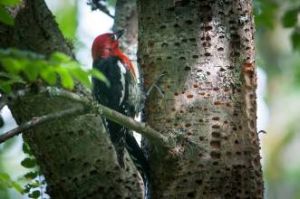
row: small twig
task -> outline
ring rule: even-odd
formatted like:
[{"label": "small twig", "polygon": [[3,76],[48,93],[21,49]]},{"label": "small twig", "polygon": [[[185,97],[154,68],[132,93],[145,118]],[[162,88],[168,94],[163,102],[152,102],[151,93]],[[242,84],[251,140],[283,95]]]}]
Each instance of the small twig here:
[{"label": "small twig", "polygon": [[92,11],[97,9],[101,11],[112,18],[113,20],[114,18],[114,17],[109,11],[107,7],[104,3],[101,3],[101,0],[90,0],[86,3],[91,6]]},{"label": "small twig", "polygon": [[22,124],[18,127],[11,130],[1,135],[0,136],[0,144],[13,137],[25,131],[42,124],[53,121],[53,120],[58,119],[69,116],[79,113],[83,113],[87,111],[86,110],[84,107],[84,106],[79,105],[76,107],[68,109],[58,112],[52,113],[45,115],[37,117],[33,117],[32,120],[26,122]]},{"label": "small twig", "polygon": [[259,132],[258,130],[258,134],[262,134],[260,133],[265,134],[266,134],[268,133],[264,130],[260,130]]}]

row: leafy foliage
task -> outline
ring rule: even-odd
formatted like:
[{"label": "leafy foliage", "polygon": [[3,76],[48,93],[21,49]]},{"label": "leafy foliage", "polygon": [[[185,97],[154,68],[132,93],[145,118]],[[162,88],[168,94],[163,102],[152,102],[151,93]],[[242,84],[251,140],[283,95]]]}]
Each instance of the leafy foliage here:
[{"label": "leafy foliage", "polygon": [[300,6],[298,7],[287,10],[284,14],[282,18],[282,23],[285,28],[293,28],[293,31],[291,35],[291,40],[293,48],[296,51],[300,51],[300,28],[298,25],[298,16],[300,13]]},{"label": "leafy foliage", "polygon": [[278,2],[277,1],[263,0],[255,0],[254,2],[255,14],[255,20],[257,28],[269,29],[273,29],[275,24],[276,24],[276,19],[278,15],[282,9],[285,10],[281,18],[281,23],[283,27],[288,28],[292,28],[293,30],[291,37],[292,46],[295,51],[300,51],[300,43],[299,24],[298,17],[300,13],[300,7],[299,3],[291,1],[290,3],[290,7],[289,9],[283,8],[284,6]]},{"label": "leafy foliage", "polygon": [[34,168],[36,165],[36,160],[33,158],[25,158],[21,163],[22,166],[26,168]]},{"label": "leafy foliage", "polygon": [[0,73],[0,89],[4,92],[10,92],[12,86],[16,84],[20,84],[31,83],[41,79],[45,82],[50,85],[55,85],[60,82],[62,87],[69,89],[73,89],[74,87],[75,81],[78,81],[85,86],[91,88],[91,83],[88,76],[92,75],[101,80],[109,84],[109,83],[103,74],[93,69],[85,71],[78,63],[68,56],[62,53],[58,52],[53,53],[49,58],[43,56],[38,54],[26,51],[22,51],[14,49],[8,49],[6,50],[0,50],[0,62],[5,71]]},{"label": "leafy foliage", "polygon": [[297,17],[298,19],[299,8],[295,9],[293,9],[287,10],[284,14],[282,18],[282,23],[284,27],[288,28],[293,27],[297,24],[298,20]]},{"label": "leafy foliage", "polygon": [[23,189],[22,189],[21,185],[19,185],[16,181],[12,180],[8,174],[3,172],[0,172],[0,189],[3,189],[12,188],[21,193],[23,193]]},{"label": "leafy foliage", "polygon": [[[268,83],[266,95],[268,102],[270,113],[267,117],[269,123],[267,128],[268,136],[262,136],[262,143],[264,162],[264,177],[266,185],[266,197],[271,198],[288,196],[288,198],[299,198],[300,172],[299,162],[293,158],[299,144],[299,109],[294,108],[299,107],[300,61],[299,55],[300,49],[300,0],[288,0],[284,1],[272,0],[254,0],[255,4],[259,6],[255,13],[257,38],[261,38],[257,47],[260,56],[264,61],[265,68]],[[273,27],[266,26],[261,22],[265,20],[273,24]],[[268,16],[263,13],[272,13],[269,18],[257,17],[257,15]],[[278,7],[260,6],[262,4],[276,4]]]},{"label": "leafy foliage", "polygon": [[20,3],[22,1],[20,0],[1,0],[0,3],[0,5],[9,6],[14,6]]},{"label": "leafy foliage", "polygon": [[27,181],[28,182],[23,190],[23,192],[25,195],[26,193],[29,198],[33,198],[35,199],[40,198],[40,197],[43,193],[43,189],[46,185],[46,183],[42,175],[39,170],[36,160],[31,151],[29,147],[26,143],[23,143],[23,152],[28,156],[23,160],[21,161],[21,165],[26,168],[31,170],[23,176]]},{"label": "leafy foliage", "polygon": [[4,6],[0,5],[0,22],[1,22],[8,25],[14,25],[14,21],[12,17],[5,8]]},{"label": "leafy foliage", "polygon": [[295,28],[291,36],[291,39],[294,50],[300,51],[300,26],[299,28]]},{"label": "leafy foliage", "polygon": [[77,14],[78,9],[77,8],[77,4],[73,1],[69,1],[63,1],[62,2],[64,6],[54,9],[54,13],[56,21],[58,24],[61,31],[65,37],[72,41],[74,41],[76,36],[77,24]]},{"label": "leafy foliage", "polygon": [[255,16],[255,22],[258,27],[271,28],[275,27],[274,26],[274,21],[273,21],[276,15],[276,13],[278,10],[278,5],[274,2],[267,0],[256,0],[255,2],[254,0]]},{"label": "leafy foliage", "polygon": [[21,2],[20,0],[1,0],[0,3],[0,22],[1,22],[8,25],[14,25],[14,21],[11,15],[10,15],[5,7],[8,6],[15,6]]}]

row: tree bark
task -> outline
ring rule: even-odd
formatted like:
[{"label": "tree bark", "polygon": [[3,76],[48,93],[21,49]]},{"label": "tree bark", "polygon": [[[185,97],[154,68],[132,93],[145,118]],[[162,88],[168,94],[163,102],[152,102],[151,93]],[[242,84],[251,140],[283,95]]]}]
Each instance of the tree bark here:
[{"label": "tree bark", "polygon": [[136,0],[118,0],[116,4],[116,9],[114,25],[113,30],[116,31],[120,29],[124,29],[125,31],[124,35],[120,38],[121,43],[121,47],[123,47],[123,52],[132,59],[136,60],[137,45],[138,31],[138,22],[137,13]]},{"label": "tree bark", "polygon": [[[259,152],[259,145],[256,128],[256,76],[254,60],[254,31],[251,1],[239,0],[194,1],[180,0],[172,1],[140,0],[138,5],[139,23],[139,60],[145,74],[145,85],[147,89],[160,74],[165,73],[158,84],[164,94],[163,98],[154,88],[148,99],[145,110],[147,122],[164,135],[176,139],[173,147],[157,147],[148,143],[146,148],[149,158],[151,168],[152,198],[263,198],[263,185]],[[100,115],[91,113],[85,115],[69,117],[63,120],[54,120],[50,123],[44,124],[25,134],[24,138],[31,147],[46,178],[49,189],[49,193],[52,198],[141,198],[142,194],[136,169],[127,155],[126,169],[119,168],[113,147],[105,130]],[[61,51],[73,57],[72,51],[65,41],[44,1],[40,0],[31,1],[27,0],[17,15],[15,27],[11,28],[0,24],[1,47],[15,47],[48,55],[55,51]],[[20,124],[34,117],[82,105],[77,102],[58,96],[50,96],[35,90],[9,102],[9,106],[16,120]],[[76,92],[90,98],[90,93],[77,88]],[[127,27],[126,23],[118,27]]]},{"label": "tree bark", "polygon": [[146,102],[145,114],[147,123],[167,136],[178,136],[176,145],[173,149],[165,151],[149,144],[147,149],[151,168],[151,175],[153,199],[170,198],[263,198],[263,184],[259,150],[259,143],[256,127],[256,81],[254,39],[254,28],[252,8],[252,1],[240,0],[193,1],[181,0],[172,1],[142,0],[138,2],[139,32],[139,56],[140,64],[144,72],[145,88],[149,87],[157,76],[166,73],[158,84],[164,94],[163,98],[157,91],[152,91]]},{"label": "tree bark", "polygon": [[[54,120],[50,123],[43,124],[24,134],[23,137],[32,150],[46,179],[48,188],[48,194],[53,198],[59,199],[76,198],[142,198],[142,190],[138,178],[138,173],[127,153],[125,159],[125,169],[119,166],[113,146],[105,129],[100,115],[92,113],[87,114],[77,115],[59,120]],[[9,28],[3,25],[0,27],[5,27],[5,31],[1,31],[1,48],[14,47],[26,50],[30,50],[42,54],[48,55],[56,51],[59,51],[74,57],[72,50],[67,43],[59,30],[54,18],[43,0],[27,0],[16,16],[16,24],[13,28]],[[74,107],[81,106],[78,102],[58,96],[51,96],[46,93],[39,92],[39,89],[33,86],[34,89],[15,99],[10,99],[8,104],[11,111],[18,124],[22,124],[32,118]],[[92,94],[81,87],[77,87],[76,92],[90,99]]]}]

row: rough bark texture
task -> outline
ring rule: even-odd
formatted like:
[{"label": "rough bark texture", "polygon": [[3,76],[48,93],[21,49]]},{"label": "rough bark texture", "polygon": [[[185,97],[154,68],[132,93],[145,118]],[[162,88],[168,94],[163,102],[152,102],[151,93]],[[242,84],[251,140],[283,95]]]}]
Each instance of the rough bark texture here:
[{"label": "rough bark texture", "polygon": [[[86,115],[70,117],[63,120],[55,120],[51,123],[42,125],[29,132],[24,134],[24,138],[32,149],[34,155],[35,155],[48,184],[48,192],[52,198],[98,198],[142,198],[142,192],[138,177],[137,170],[126,153],[125,169],[120,168],[117,161],[114,149],[104,128],[99,115],[93,114],[86,114]],[[65,41],[54,20],[54,18],[48,9],[43,0],[28,0],[16,16],[16,24],[14,28],[6,28],[1,31],[1,47],[15,47],[48,55],[55,51],[60,51],[72,56],[74,56],[70,48]],[[28,93],[26,96],[10,101],[9,106],[16,121],[20,124],[34,117],[61,110],[69,107],[78,106],[80,105],[74,101],[56,96],[50,96],[46,94],[42,94],[37,91]],[[85,94],[87,98],[91,98],[90,93],[78,89],[77,93]]]},{"label": "rough bark texture", "polygon": [[141,82],[142,82],[141,70],[137,62],[137,56],[138,34],[138,24],[137,9],[136,0],[118,0],[116,4],[116,8],[115,19],[113,30],[116,31],[122,29],[126,30],[125,31],[124,35],[120,38],[120,45],[124,53],[129,57],[132,62],[134,66],[134,68],[138,75],[140,83]]},{"label": "rough bark texture", "polygon": [[121,29],[125,29],[125,33],[121,38],[121,46],[123,49],[124,53],[130,57],[131,59],[136,60],[137,45],[138,31],[138,22],[136,4],[136,0],[118,0],[116,4],[116,9],[115,20],[113,30],[116,31]]},{"label": "rough bark texture", "polygon": [[146,103],[146,110],[147,122],[153,127],[166,135],[176,134],[183,137],[178,140],[177,147],[165,153],[157,150],[154,146],[150,146],[148,150],[151,166],[153,194],[154,199],[171,198],[263,198],[263,185],[259,151],[259,143],[256,128],[256,74],[254,66],[254,34],[252,8],[252,1],[244,0],[209,0],[205,1],[183,0],[172,1],[146,0],[140,0],[138,5],[139,27],[139,61],[144,72],[145,88],[149,86],[157,76],[164,72],[166,74],[159,83],[165,97],[160,96],[158,92],[152,92]]},{"label": "rough bark texture", "polygon": [[[117,31],[122,29],[126,31],[124,33],[122,36],[119,40],[120,44],[120,47],[124,53],[128,56],[133,65],[138,78],[138,83],[140,83],[141,85],[142,79],[141,72],[137,62],[137,56],[138,34],[138,26],[137,7],[136,0],[117,0],[115,8],[115,16],[113,28],[113,31]],[[139,174],[139,181],[143,183],[142,178]],[[142,90],[138,92],[141,96],[142,94]]]},{"label": "rough bark texture", "polygon": [[22,49],[28,50],[47,55],[53,52],[58,51],[63,52],[69,55],[74,57],[72,50],[66,43],[62,34],[58,28],[53,16],[49,10],[44,2],[40,0],[34,1],[26,0],[24,6],[18,13],[15,20],[15,25],[14,32],[12,40],[12,46]]},{"label": "rough bark texture", "polygon": [[[133,183],[138,191],[137,176],[131,165],[125,172],[115,163],[116,159],[116,155],[99,116],[92,114],[86,114],[86,115],[70,117],[62,120],[56,121],[37,127],[32,131],[26,133],[22,136],[30,146],[39,163],[41,170],[47,181],[48,191],[52,198],[129,198],[136,197],[136,193],[132,193],[130,187]],[[13,102],[10,106],[18,124],[31,119],[32,117],[58,111],[76,106],[81,106],[73,101],[62,98],[32,93]],[[127,155],[127,165],[131,164]],[[34,108],[32,104],[37,104]],[[127,183],[130,186],[126,187]]]}]

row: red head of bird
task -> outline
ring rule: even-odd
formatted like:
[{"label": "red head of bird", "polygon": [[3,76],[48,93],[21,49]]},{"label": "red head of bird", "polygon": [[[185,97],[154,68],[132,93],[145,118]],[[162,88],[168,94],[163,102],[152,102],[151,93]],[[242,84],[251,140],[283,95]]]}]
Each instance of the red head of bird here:
[{"label": "red head of bird", "polygon": [[93,60],[109,58],[110,57],[118,57],[121,62],[123,63],[126,68],[131,74],[134,79],[136,78],[135,70],[134,69],[133,65],[127,56],[123,53],[119,47],[119,43],[118,39],[123,35],[124,32],[125,31],[121,30],[114,33],[107,33],[97,36],[93,42],[92,47],[92,54]]}]

